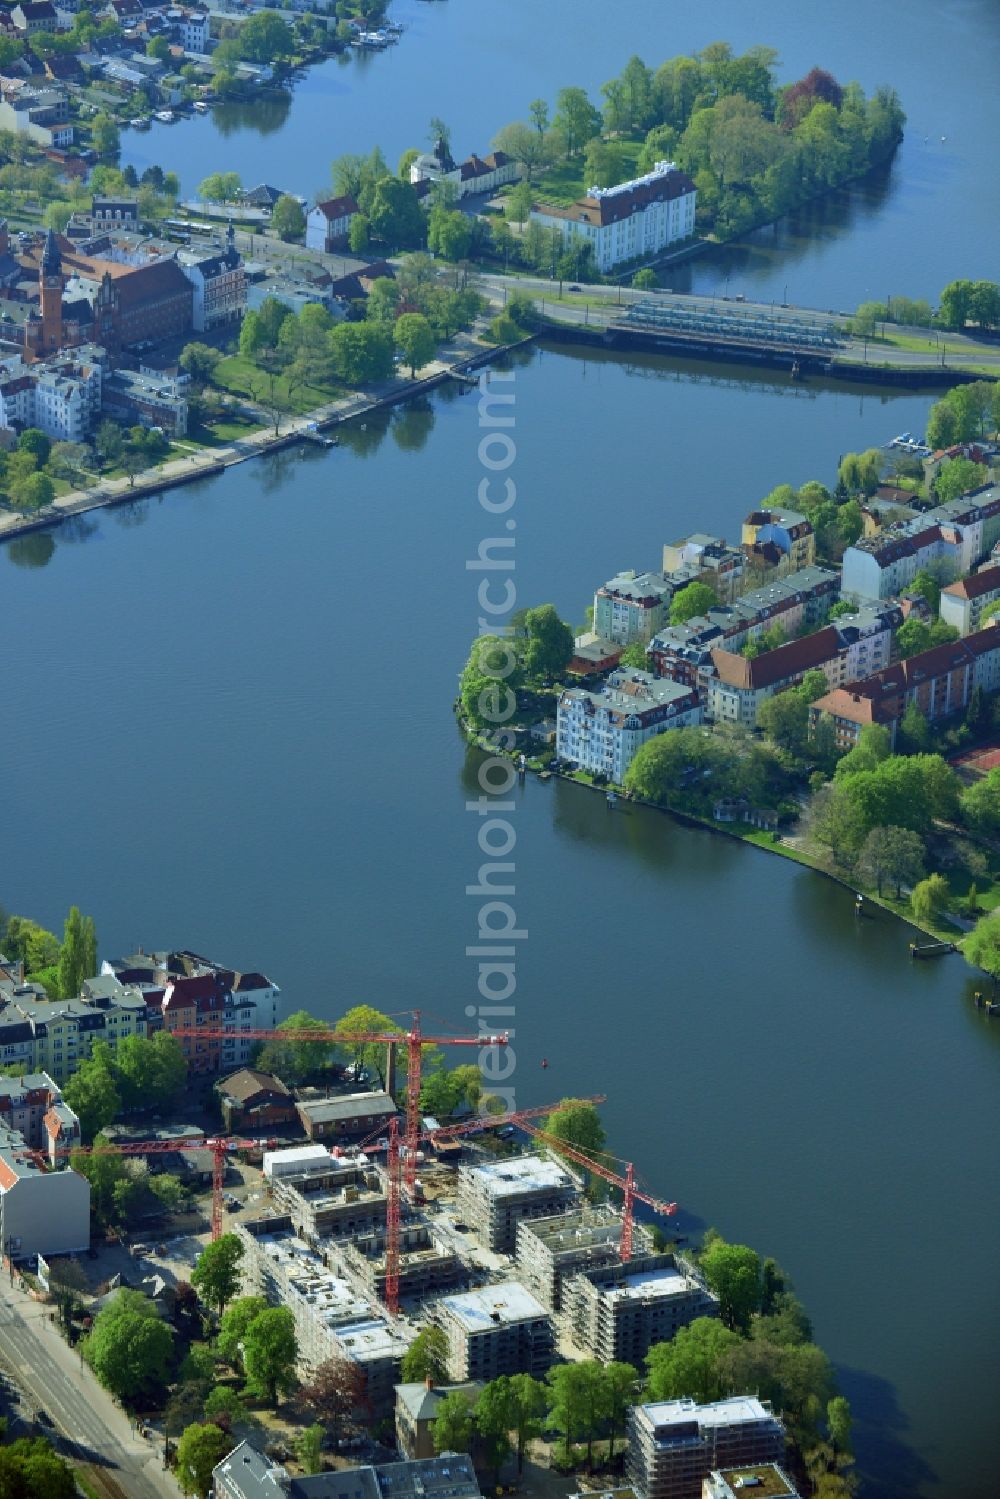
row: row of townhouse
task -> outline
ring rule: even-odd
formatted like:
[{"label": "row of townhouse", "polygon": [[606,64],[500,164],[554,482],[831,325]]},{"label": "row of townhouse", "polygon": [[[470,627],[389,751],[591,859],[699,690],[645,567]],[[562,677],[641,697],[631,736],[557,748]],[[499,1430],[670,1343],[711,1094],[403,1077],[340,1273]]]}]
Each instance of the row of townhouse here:
[{"label": "row of townhouse", "polygon": [[[741,557],[717,538],[695,536],[664,548],[663,572],[622,571],[595,591],[592,627],[597,638],[624,646],[636,641],[647,644],[655,657],[658,635],[669,630],[668,619],[674,595],[698,577],[726,579],[719,592],[735,592],[736,581],[743,574],[735,559]],[[700,623],[739,649],[778,623],[788,635],[817,622],[838,591],[838,573],[808,563],[726,602],[721,601],[692,623]]]},{"label": "row of townhouse", "polygon": [[842,563],[842,593],[854,599],[880,599],[899,596],[923,568],[949,580],[969,574],[989,553],[1000,537],[1000,486],[988,485],[862,539],[846,549]]},{"label": "row of townhouse", "polygon": [[[51,1001],[40,986],[0,975],[0,1069],[6,1072],[48,1073],[58,1084],[65,1083],[83,1060],[91,1057],[95,1041],[105,1041],[114,1051],[125,1036],[151,1034],[161,1029],[177,1032],[191,1073],[231,1072],[251,1059],[254,1030],[275,1027],[280,990],[260,973],[240,974],[189,954],[159,954],[152,961],[144,956],[104,963],[101,974],[84,982],[79,998]],[[211,1031],[202,1039],[198,1031]]]},{"label": "row of townhouse", "polygon": [[888,729],[893,742],[900,722],[909,704],[915,704],[929,721],[966,710],[975,688],[991,694],[1000,690],[1000,621],[957,641],[941,645],[888,666],[868,676],[838,687],[816,701],[810,709],[813,727],[824,714],[833,722],[836,746],[845,751],[857,743],[866,724],[880,724]]},{"label": "row of townhouse", "polygon": [[702,669],[699,684],[707,718],[718,723],[738,723],[748,728],[756,727],[758,710],[765,700],[800,683],[808,671],[819,670],[824,674],[831,690],[889,665],[893,636],[904,617],[897,605],[863,608],[854,614],[840,618],[820,630],[751,658],[722,648],[710,651],[711,665]]}]

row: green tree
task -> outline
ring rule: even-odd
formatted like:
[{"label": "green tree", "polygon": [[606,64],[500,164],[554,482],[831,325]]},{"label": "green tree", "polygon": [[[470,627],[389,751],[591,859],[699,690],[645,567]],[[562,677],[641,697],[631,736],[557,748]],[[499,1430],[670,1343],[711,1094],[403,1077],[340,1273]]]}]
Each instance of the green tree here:
[{"label": "green tree", "polygon": [[417,370],[427,364],[435,353],[435,342],[433,332],[427,318],[419,313],[405,313],[396,320],[394,332],[396,344],[410,370],[411,378],[415,378]]},{"label": "green tree", "polygon": [[302,1431],[297,1441],[296,1454],[298,1460],[307,1476],[321,1473],[323,1469],[322,1451],[325,1435],[323,1425],[315,1424]]},{"label": "green tree", "polygon": [[184,1494],[197,1496],[197,1499],[207,1499],[212,1490],[213,1471],[232,1448],[232,1438],[215,1423],[191,1424],[184,1431],[178,1443],[176,1457],[176,1471],[179,1484]]},{"label": "green tree", "polygon": [[534,175],[550,163],[554,154],[554,147],[551,135],[546,131],[541,131],[524,122],[516,121],[501,128],[493,138],[493,147],[504,153],[523,167],[525,183],[530,184]]},{"label": "green tree", "polygon": [[514,1423],[513,1400],[509,1377],[503,1376],[487,1384],[480,1393],[476,1402],[474,1417],[476,1430],[486,1449],[488,1466],[493,1473],[493,1488],[497,1489],[501,1470],[511,1451],[510,1431]]},{"label": "green tree", "polygon": [[695,581],[686,585],[674,595],[670,605],[669,618],[672,625],[682,624],[693,617],[704,614],[710,609],[717,606],[719,600],[713,589],[706,584]]},{"label": "green tree", "polygon": [[[103,1227],[115,1221],[116,1207],[115,1190],[127,1179],[128,1173],[122,1157],[113,1150],[106,1136],[97,1133],[93,1142],[95,1149],[93,1153],[71,1153],[70,1166],[89,1181],[91,1189],[91,1209],[97,1222]],[[68,1084],[63,1096],[69,1101]]]},{"label": "green tree", "polygon": [[123,1105],[127,1109],[147,1109],[156,1112],[166,1112],[181,1094],[187,1075],[187,1065],[180,1042],[168,1032],[160,1031],[149,1037],[137,1035],[127,1036],[119,1042],[114,1058],[116,1078],[120,1089]]},{"label": "green tree", "polygon": [[473,232],[472,223],[467,215],[458,210],[436,207],[431,210],[429,218],[427,241],[430,250],[453,262],[465,259],[469,252]]},{"label": "green tree", "polygon": [[584,89],[577,87],[569,87],[559,90],[556,99],[556,111],[553,121],[554,126],[564,140],[566,153],[571,156],[584,147],[588,141],[599,134],[602,122],[600,113],[592,104]]},{"label": "green tree", "polygon": [[941,582],[927,569],[921,569],[915,576],[909,586],[908,592],[919,594],[925,599],[933,615],[938,615],[941,592]]},{"label": "green tree", "polygon": [[603,1376],[605,1389],[604,1412],[608,1426],[609,1442],[608,1462],[613,1465],[615,1454],[614,1450],[617,1437],[624,1431],[628,1410],[636,1402],[636,1392],[639,1376],[635,1367],[626,1362],[612,1361],[604,1365]]},{"label": "green tree", "polygon": [[714,1318],[702,1317],[679,1329],[670,1342],[655,1344],[645,1357],[648,1374],[645,1398],[651,1401],[691,1398],[700,1403],[708,1403],[723,1397],[729,1389],[724,1372],[725,1359],[741,1342],[740,1336]]},{"label": "green tree", "polygon": [[602,1366],[596,1361],[589,1360],[556,1366],[548,1371],[547,1380],[551,1389],[549,1419],[551,1424],[562,1433],[565,1459],[570,1460],[573,1445],[581,1439],[587,1442],[588,1468],[592,1468],[593,1442],[604,1422],[606,1413],[606,1391]]},{"label": "green tree", "polygon": [[757,715],[757,725],[778,748],[794,756],[801,756],[805,751],[808,739],[809,707],[807,700],[795,689],[779,693],[761,703]]},{"label": "green tree", "polygon": [[745,1333],[749,1330],[751,1318],[760,1308],[762,1297],[762,1269],[759,1255],[751,1247],[726,1243],[721,1237],[715,1237],[700,1256],[700,1267],[709,1286],[719,1298],[721,1318],[726,1327]]},{"label": "green tree", "polygon": [[522,652],[524,669],[529,676],[559,678],[565,671],[574,651],[574,636],[571,627],[560,620],[554,605],[546,604],[525,610],[523,618],[524,643]]},{"label": "green tree", "polygon": [[230,1302],[221,1316],[216,1346],[219,1357],[238,1372],[243,1372],[243,1346],[247,1329],[260,1313],[268,1309],[268,1303],[265,1298],[258,1296],[244,1296]]},{"label": "green tree", "polygon": [[482,635],[474,643],[460,680],[460,696],[465,717],[478,729],[499,728],[512,717],[517,708],[517,689],[521,686],[522,676],[519,658],[512,642],[490,635]]},{"label": "green tree", "polygon": [[971,491],[979,488],[987,482],[989,475],[987,467],[962,457],[956,457],[946,464],[939,473],[935,483],[938,500],[942,503],[948,503]]},{"label": "green tree", "polygon": [[950,902],[950,891],[947,881],[942,875],[934,873],[918,883],[911,892],[911,907],[918,922],[925,925],[935,925],[947,909]]},{"label": "green tree", "polygon": [[621,179],[618,154],[597,135],[587,142],[584,152],[584,178],[588,188],[596,186],[604,188],[613,186]]},{"label": "green tree", "polygon": [[401,249],[414,248],[422,244],[425,236],[425,221],[415,189],[410,184],[400,182],[398,178],[388,176],[381,179],[374,188],[368,215],[372,234],[384,243]]},{"label": "green tree", "polygon": [[184,346],[178,361],[181,367],[195,382],[203,384],[211,381],[221,357],[220,351],[199,341],[193,341]]},{"label": "green tree", "polygon": [[910,701],[900,721],[897,733],[897,748],[901,751],[909,754],[926,752],[930,745],[930,731],[928,720],[915,701]]},{"label": "green tree", "polygon": [[0,1493],[10,1499],[74,1499],[78,1491],[72,1466],[54,1451],[51,1443],[46,1438],[26,1438],[22,1437],[0,1448]]},{"label": "green tree", "polygon": [[116,1084],[114,1066],[110,1047],[105,1042],[95,1042],[91,1057],[80,1062],[76,1070],[64,1085],[63,1094],[66,1101],[80,1119],[81,1134],[85,1140],[95,1140],[101,1130],[115,1118],[121,1107],[121,1097]]},{"label": "green tree", "polygon": [[835,773],[837,779],[843,779],[860,771],[873,769],[887,759],[892,753],[889,731],[883,725],[866,725],[861,730],[858,744],[839,761]]},{"label": "green tree", "polygon": [[73,998],[79,995],[84,980],[96,974],[96,952],[92,953],[88,930],[78,907],[72,906],[65,923],[63,941],[61,946],[58,965],[60,992],[63,997]]},{"label": "green tree", "polygon": [[91,141],[93,148],[101,158],[117,155],[120,148],[120,137],[118,127],[113,118],[108,114],[101,112],[91,121]]},{"label": "green tree", "polygon": [[982,916],[964,944],[965,957],[972,966],[979,967],[992,976],[994,980],[1000,980],[1000,908],[992,913]]},{"label": "green tree", "polygon": [[644,291],[649,290],[655,290],[659,284],[656,272],[650,268],[646,267],[638,271],[633,279],[633,285],[635,289]]},{"label": "green tree", "polygon": [[276,234],[285,242],[301,241],[305,233],[306,219],[301,203],[294,197],[288,194],[283,194],[274,205],[271,218],[271,226]]},{"label": "green tree", "polygon": [[556,1148],[563,1143],[593,1155],[598,1155],[604,1150],[606,1135],[595,1106],[583,1100],[564,1098],[546,1119],[544,1127],[544,1137]]},{"label": "green tree", "polygon": [[170,44],[164,36],[158,36],[150,39],[146,46],[146,55],[154,60],[167,61],[170,56]]},{"label": "green tree", "polygon": [[963,790],[960,797],[962,820],[973,830],[988,837],[1000,836],[1000,765],[982,778]]},{"label": "green tree", "polygon": [[375,1073],[384,1087],[386,1078],[387,1045],[363,1039],[365,1035],[403,1035],[402,1031],[398,1024],[383,1013],[366,1004],[353,1007],[344,1014],[334,1027],[338,1045],[347,1053],[356,1069]]},{"label": "green tree", "polygon": [[165,1388],[173,1350],[173,1333],[160,1319],[150,1301],[140,1292],[119,1290],[111,1301],[97,1314],[91,1331],[82,1344],[83,1355],[100,1382],[114,1395],[127,1404],[157,1399]]},{"label": "green tree", "polygon": [[191,1283],[199,1293],[204,1301],[211,1306],[221,1315],[240,1287],[242,1280],[242,1263],[244,1252],[242,1242],[235,1233],[227,1233],[206,1245],[199,1255],[190,1277]]},{"label": "green tree", "polygon": [[370,226],[368,218],[359,212],[351,217],[348,232],[349,249],[353,255],[362,255],[368,252],[370,236]]},{"label": "green tree", "polygon": [[294,35],[291,26],[274,12],[266,10],[252,13],[242,24],[237,38],[243,58],[261,64],[269,64],[292,55],[295,49]]},{"label": "green tree", "polygon": [[446,1334],[440,1327],[432,1325],[421,1330],[403,1357],[401,1368],[401,1381],[412,1383],[422,1382],[429,1378],[435,1384],[446,1383],[448,1376],[448,1343]]},{"label": "green tree", "polygon": [[522,181],[515,185],[506,199],[505,206],[505,212],[508,219],[522,227],[528,219],[534,203],[534,194],[528,182]]},{"label": "green tree", "polygon": [[836,1453],[850,1453],[852,1445],[851,1435],[852,1419],[849,1401],[844,1396],[836,1396],[827,1403],[827,1424],[830,1442]]},{"label": "green tree", "polygon": [[287,1017],[275,1030],[273,1039],[267,1041],[261,1051],[258,1064],[263,1070],[276,1073],[289,1084],[298,1086],[327,1069],[330,1065],[332,1041],[295,1039],[298,1033],[322,1031],[329,1028],[328,1024],[303,1009]]},{"label": "green tree", "polygon": [[474,1420],[474,1403],[468,1395],[460,1391],[453,1391],[445,1395],[438,1406],[437,1415],[433,1424],[432,1434],[435,1451],[439,1453],[449,1451],[468,1453],[471,1449]]},{"label": "green tree", "polygon": [[890,826],[873,828],[867,836],[858,856],[858,869],[863,879],[876,885],[877,893],[881,896],[883,885],[887,883],[893,885],[898,899],[903,883],[914,886],[924,877],[924,847],[922,839],[912,830]]},{"label": "green tree", "polygon": [[548,1407],[548,1392],[545,1385],[528,1374],[520,1373],[508,1377],[510,1408],[510,1428],[513,1432],[518,1474],[522,1474],[525,1453],[529,1442],[540,1435]]},{"label": "green tree", "polygon": [[32,453],[39,468],[43,467],[48,461],[51,452],[52,442],[48,435],[37,428],[29,427],[24,430],[18,439],[17,447],[19,451]]},{"label": "green tree", "polygon": [[620,658],[619,665],[625,667],[638,670],[648,670],[650,665],[646,652],[646,644],[641,641],[633,641],[625,648]]},{"label": "green tree", "polygon": [[257,1315],[246,1329],[243,1340],[242,1360],[249,1392],[265,1400],[273,1408],[277,1408],[279,1393],[289,1393],[297,1383],[295,1371],[297,1348],[293,1315],[286,1307],[270,1307]]},{"label": "green tree", "polygon": [[10,502],[16,507],[23,510],[37,510],[52,503],[55,496],[55,487],[47,474],[39,472],[32,472],[8,481]]}]

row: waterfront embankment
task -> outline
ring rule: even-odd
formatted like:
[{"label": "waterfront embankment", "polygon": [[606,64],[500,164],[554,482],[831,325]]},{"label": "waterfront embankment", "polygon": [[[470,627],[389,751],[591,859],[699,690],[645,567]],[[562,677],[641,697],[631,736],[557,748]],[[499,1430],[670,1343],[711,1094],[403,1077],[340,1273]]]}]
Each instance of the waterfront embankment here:
[{"label": "waterfront embankment", "polygon": [[134,476],[102,479],[90,486],[58,496],[51,504],[30,512],[0,511],[0,544],[35,531],[58,526],[74,516],[121,505],[223,473],[226,469],[297,443],[319,440],[343,422],[363,419],[366,415],[419,398],[450,379],[475,378],[475,371],[534,340],[533,334],[511,344],[485,346],[462,334],[427,367],[427,372],[415,380],[396,380],[379,389],[344,397],[300,416],[283,417],[274,424],[256,429],[224,446],[201,448]]}]

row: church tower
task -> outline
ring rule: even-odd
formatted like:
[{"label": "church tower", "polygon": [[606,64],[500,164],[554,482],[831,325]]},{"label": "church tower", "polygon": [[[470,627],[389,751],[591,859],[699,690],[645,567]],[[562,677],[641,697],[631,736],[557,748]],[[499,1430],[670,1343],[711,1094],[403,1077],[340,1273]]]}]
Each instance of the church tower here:
[{"label": "church tower", "polygon": [[61,349],[63,338],[63,325],[62,304],[64,285],[60,253],[53,230],[48,230],[40,265],[39,280],[40,287],[41,337],[38,353],[43,356]]}]

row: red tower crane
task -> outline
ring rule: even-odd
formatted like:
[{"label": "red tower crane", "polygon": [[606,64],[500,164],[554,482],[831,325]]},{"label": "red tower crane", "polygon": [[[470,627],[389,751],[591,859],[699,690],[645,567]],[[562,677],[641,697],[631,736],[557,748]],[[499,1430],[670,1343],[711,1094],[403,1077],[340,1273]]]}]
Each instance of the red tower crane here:
[{"label": "red tower crane", "polygon": [[[400,1162],[398,1122],[394,1117],[390,1122],[387,1161],[386,1253],[385,1307],[391,1317],[398,1315],[399,1289],[401,1207],[400,1200]],[[528,1129],[526,1120],[553,1113],[559,1105],[549,1104],[502,1115],[481,1116],[419,1135],[417,1140],[433,1143],[492,1128],[514,1125]],[[359,1148],[368,1154],[380,1149],[380,1145],[363,1143]],[[595,1095],[585,1101],[596,1105],[605,1101],[605,1095]],[[537,1129],[531,1133],[542,1134]]]},{"label": "red tower crane", "polygon": [[[551,1148],[592,1172],[597,1176],[622,1190],[623,1194],[623,1215],[619,1255],[622,1262],[627,1263],[632,1258],[634,1207],[636,1202],[642,1202],[661,1215],[668,1216],[676,1214],[678,1204],[657,1199],[639,1188],[636,1183],[633,1163],[619,1162],[626,1167],[624,1176],[618,1175],[600,1162],[596,1161],[583,1151],[560,1142],[557,1147],[554,1143]],[[529,1135],[544,1138],[544,1132],[530,1124],[524,1122],[522,1126]]]},{"label": "red tower crane", "polygon": [[[407,1050],[407,1099],[403,1162],[404,1185],[411,1199],[415,1190],[417,1149],[421,1128],[420,1094],[421,1088],[421,1052],[424,1045],[440,1045],[470,1047],[507,1046],[509,1039],[506,1032],[465,1036],[426,1035],[421,1031],[420,1010],[413,1010],[413,1024],[408,1031],[339,1033],[331,1027],[297,1028],[288,1037],[295,1041],[317,1041],[343,1045],[363,1044],[394,1045],[405,1043]],[[231,1039],[237,1035],[242,1039],[284,1039],[280,1029],[230,1029],[196,1026],[171,1028],[169,1033],[180,1039],[188,1038],[204,1040]]]}]

